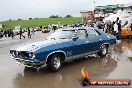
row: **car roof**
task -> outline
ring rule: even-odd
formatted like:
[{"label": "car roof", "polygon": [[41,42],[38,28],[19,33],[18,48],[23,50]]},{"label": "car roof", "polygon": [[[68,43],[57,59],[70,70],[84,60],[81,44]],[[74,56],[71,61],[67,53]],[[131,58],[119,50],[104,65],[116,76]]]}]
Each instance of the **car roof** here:
[{"label": "car roof", "polygon": [[97,29],[93,27],[74,27],[76,28],[68,27],[70,28],[58,29],[64,31],[69,31],[69,30],[73,31],[83,29]]}]

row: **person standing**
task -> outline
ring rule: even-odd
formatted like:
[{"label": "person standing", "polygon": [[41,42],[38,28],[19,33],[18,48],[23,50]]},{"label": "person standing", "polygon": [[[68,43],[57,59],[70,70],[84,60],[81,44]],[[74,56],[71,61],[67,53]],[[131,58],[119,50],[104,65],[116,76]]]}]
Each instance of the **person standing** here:
[{"label": "person standing", "polygon": [[31,38],[31,32],[29,26],[28,29],[28,38]]},{"label": "person standing", "polygon": [[20,28],[20,33],[19,31],[20,35],[20,40],[21,38],[21,36],[25,38],[25,36],[21,33],[23,33],[22,30],[22,28]]},{"label": "person standing", "polygon": [[12,29],[10,29],[10,33],[13,40],[14,38],[14,33]]},{"label": "person standing", "polygon": [[10,32],[10,28],[8,31],[7,29],[7,36],[10,37],[11,36]]},{"label": "person standing", "polygon": [[121,25],[121,20],[117,23],[118,27],[118,31],[119,35],[118,33],[119,39],[120,41],[121,37],[121,30],[122,32]]},{"label": "person standing", "polygon": [[7,36],[7,30],[4,30],[4,33],[3,33],[6,38]]},{"label": "person standing", "polygon": [[57,26],[55,25],[53,25],[53,31],[57,30]]},{"label": "person standing", "polygon": [[114,29],[114,37],[115,35],[118,43],[119,40],[119,34],[117,21],[116,21],[113,27]]},{"label": "person standing", "polygon": [[106,34],[108,30],[108,25],[107,21],[104,25],[104,28],[103,30]]},{"label": "person standing", "polygon": [[32,27],[32,32],[33,36],[35,33],[35,29],[36,28]]},{"label": "person standing", "polygon": [[0,40],[3,36],[3,34],[1,30],[0,33]]}]

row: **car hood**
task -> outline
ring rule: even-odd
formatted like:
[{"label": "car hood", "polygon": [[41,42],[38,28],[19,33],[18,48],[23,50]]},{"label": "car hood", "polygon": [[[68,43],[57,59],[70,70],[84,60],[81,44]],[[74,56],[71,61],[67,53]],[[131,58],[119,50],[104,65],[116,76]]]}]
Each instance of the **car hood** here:
[{"label": "car hood", "polygon": [[47,40],[36,42],[32,42],[34,43],[20,45],[12,48],[11,50],[22,51],[26,51],[33,52],[41,48],[54,44],[61,43],[69,41],[72,41],[69,39],[61,39],[59,40]]}]

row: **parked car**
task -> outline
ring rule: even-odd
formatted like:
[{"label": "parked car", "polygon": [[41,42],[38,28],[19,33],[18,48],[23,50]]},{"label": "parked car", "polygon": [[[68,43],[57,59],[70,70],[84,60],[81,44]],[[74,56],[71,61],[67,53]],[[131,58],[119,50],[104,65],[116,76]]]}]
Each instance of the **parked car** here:
[{"label": "parked car", "polygon": [[[15,35],[19,35],[20,33],[20,29],[15,29],[13,30],[14,34]],[[22,30],[22,33],[26,32],[24,31],[26,30]]]},{"label": "parked car", "polygon": [[48,29],[42,29],[42,33],[49,33],[51,31]]},{"label": "parked car", "polygon": [[51,31],[47,28],[49,27],[45,27],[42,29],[42,33],[49,33]]},{"label": "parked car", "polygon": [[20,64],[22,64],[26,66],[26,67],[30,67],[35,68],[42,67],[46,64],[49,70],[54,72],[60,70],[62,66],[62,63],[67,61],[77,59],[75,58],[83,57],[90,54],[96,53],[100,56],[104,56],[107,54],[109,46],[115,44],[116,40],[116,39],[113,35],[107,34],[100,30],[96,28],[89,27],[87,28],[78,28],[60,29],[57,30],[49,36],[46,40],[37,42],[34,42],[30,44],[26,44],[26,45],[15,48],[10,49],[10,53],[12,58],[13,58]]},{"label": "parked car", "polygon": [[121,32],[121,36],[125,38],[127,37],[131,37],[130,36],[132,37],[132,28],[131,29],[132,25],[132,22],[129,23],[123,27]]}]

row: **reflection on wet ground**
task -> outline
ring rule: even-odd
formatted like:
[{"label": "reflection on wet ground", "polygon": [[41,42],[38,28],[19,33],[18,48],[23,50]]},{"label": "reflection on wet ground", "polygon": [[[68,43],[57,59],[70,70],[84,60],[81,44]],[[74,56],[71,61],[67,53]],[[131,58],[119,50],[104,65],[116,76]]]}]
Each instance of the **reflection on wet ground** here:
[{"label": "reflection on wet ground", "polygon": [[14,78],[14,82],[16,86],[16,88],[22,88],[24,87],[21,86],[26,85],[28,86],[24,88],[34,88],[36,88],[32,86],[34,85],[35,87],[35,85],[39,88],[43,88],[41,87],[48,88],[70,88],[72,87],[79,88],[81,87],[78,81],[78,80],[81,76],[81,68],[84,67],[90,72],[90,77],[94,79],[98,78],[101,79],[103,77],[108,76],[110,72],[111,72],[115,69],[117,65],[117,61],[115,61],[114,59],[110,59],[100,58],[101,59],[94,58],[90,59],[80,60],[73,62],[69,63],[65,63],[63,69],[60,71],[56,73],[51,73],[49,72],[45,69],[38,72],[35,71],[37,70],[28,69],[24,69],[24,73],[19,73],[15,79]]},{"label": "reflection on wet ground", "polygon": [[[81,86],[78,80],[81,76],[81,71],[82,67],[86,67],[85,68],[89,73],[91,79],[128,79],[132,80],[132,40],[123,40],[122,43],[114,45],[110,52],[107,56],[102,58],[96,57],[97,58],[94,57],[79,59],[75,61],[66,63],[63,64],[63,68],[59,72],[53,73],[50,72],[45,68],[37,72],[36,69],[24,68],[26,67],[20,66],[14,63],[14,60],[10,59],[8,54],[7,53],[10,47],[11,46],[4,48],[0,48],[5,52],[1,52],[0,50],[0,70],[1,70],[0,75],[0,84],[1,82],[0,88],[81,88]],[[1,58],[5,57],[5,59],[1,59]],[[5,51],[3,50],[6,49]]]}]

